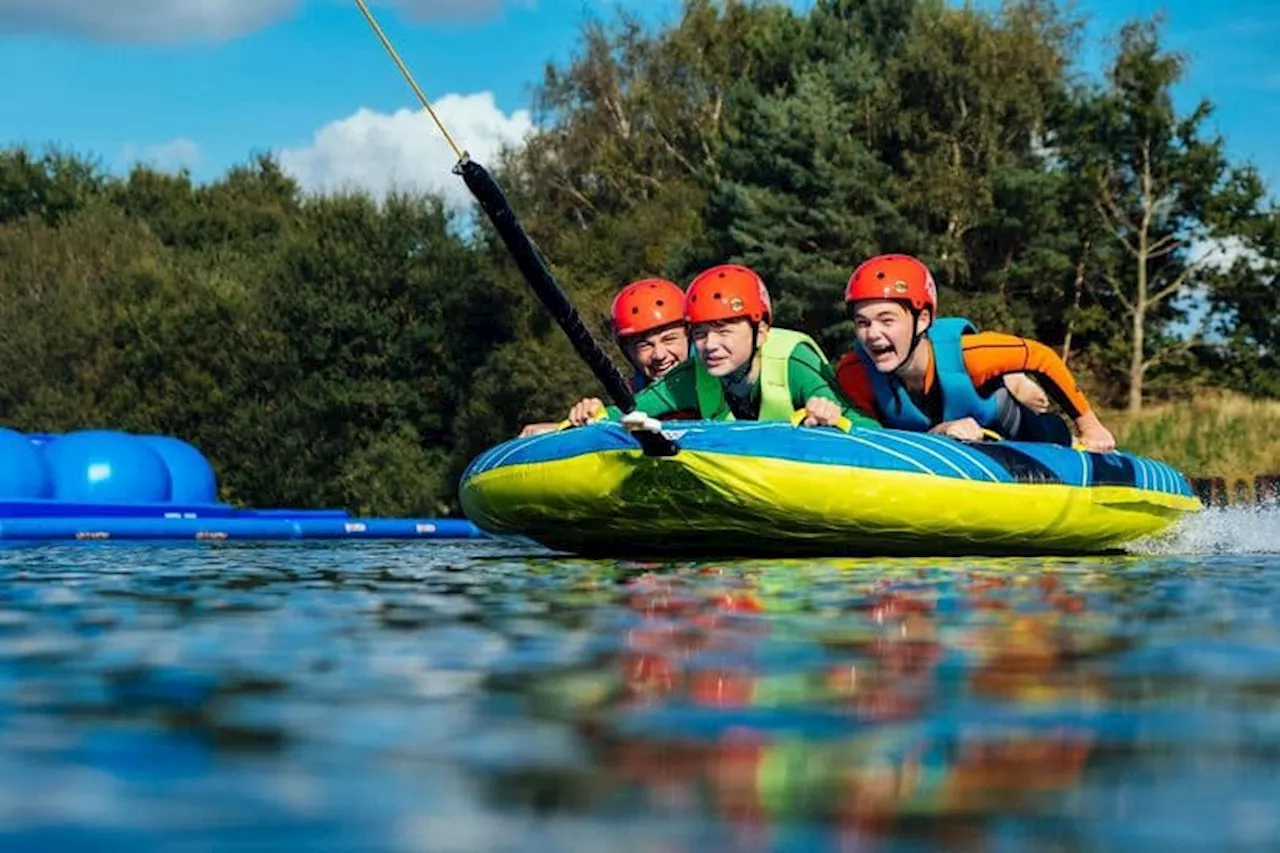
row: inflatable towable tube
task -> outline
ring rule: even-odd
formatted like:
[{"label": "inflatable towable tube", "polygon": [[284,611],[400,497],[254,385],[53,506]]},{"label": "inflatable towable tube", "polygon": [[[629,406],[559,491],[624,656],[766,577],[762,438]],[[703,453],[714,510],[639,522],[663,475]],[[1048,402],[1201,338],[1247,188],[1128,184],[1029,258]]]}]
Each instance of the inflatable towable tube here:
[{"label": "inflatable towable tube", "polygon": [[971,443],[936,435],[900,431],[793,427],[789,423],[685,421],[666,431],[682,448],[674,457],[646,456],[624,426],[607,422],[504,442],[475,458],[461,477],[460,500],[466,515],[487,533],[523,535],[553,549],[586,554],[749,554],[791,556],[803,554],[905,556],[1097,553],[1163,530],[1201,507],[1184,476],[1164,463],[1122,452],[1095,454],[1055,445],[1003,441]]}]

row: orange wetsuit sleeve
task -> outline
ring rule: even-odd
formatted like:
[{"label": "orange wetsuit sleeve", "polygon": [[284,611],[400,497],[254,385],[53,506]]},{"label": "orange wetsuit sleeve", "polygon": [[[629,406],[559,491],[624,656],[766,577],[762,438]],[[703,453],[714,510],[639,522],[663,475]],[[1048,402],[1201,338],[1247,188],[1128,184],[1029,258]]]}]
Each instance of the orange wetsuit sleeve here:
[{"label": "orange wetsuit sleeve", "polygon": [[1090,411],[1090,406],[1072,374],[1061,358],[1047,346],[1036,341],[998,332],[984,332],[962,336],[962,352],[965,366],[976,388],[982,389],[1007,374],[1022,372],[1033,374],[1041,379],[1047,393],[1074,419]]},{"label": "orange wetsuit sleeve", "polygon": [[838,361],[836,367],[836,378],[841,391],[851,404],[865,415],[878,421],[879,417],[875,402],[875,395],[865,366],[854,352],[844,354]]}]

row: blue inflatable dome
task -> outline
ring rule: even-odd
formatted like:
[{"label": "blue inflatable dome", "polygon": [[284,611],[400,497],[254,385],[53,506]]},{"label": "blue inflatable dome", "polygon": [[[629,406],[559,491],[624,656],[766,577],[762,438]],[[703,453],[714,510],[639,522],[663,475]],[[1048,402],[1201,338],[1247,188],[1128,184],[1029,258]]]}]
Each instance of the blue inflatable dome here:
[{"label": "blue inflatable dome", "polygon": [[170,498],[172,481],[163,457],[141,438],[123,432],[108,430],[86,430],[68,433],[41,448],[53,481],[56,500],[92,503],[125,503],[134,504],[167,502]]},{"label": "blue inflatable dome", "polygon": [[423,539],[482,539],[486,535],[466,519],[430,518],[353,518],[342,509],[250,509],[217,502],[217,479],[211,463],[195,446],[173,436],[133,434],[111,429],[90,429],[64,433],[23,433],[0,426],[0,542],[119,539],[145,541],[168,540]]},{"label": "blue inflatable dome", "polygon": [[138,436],[164,459],[171,481],[170,500],[175,503],[214,503],[217,499],[217,486],[215,473],[207,458],[191,444],[171,436],[153,435]]},{"label": "blue inflatable dome", "polygon": [[53,497],[53,482],[40,450],[26,435],[7,428],[0,427],[0,500],[32,500],[47,499]]}]

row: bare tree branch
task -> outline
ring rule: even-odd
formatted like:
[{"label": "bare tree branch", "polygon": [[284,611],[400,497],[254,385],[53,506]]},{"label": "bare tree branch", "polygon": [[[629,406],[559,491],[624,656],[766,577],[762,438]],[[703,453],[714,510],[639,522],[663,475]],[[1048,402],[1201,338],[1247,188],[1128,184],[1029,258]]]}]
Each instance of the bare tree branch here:
[{"label": "bare tree branch", "polygon": [[1134,305],[1125,294],[1121,283],[1109,272],[1104,270],[1103,275],[1112,287],[1115,294],[1122,304],[1131,315],[1134,311]]},{"label": "bare tree branch", "polygon": [[1137,227],[1116,201],[1110,187],[1110,171],[1108,168],[1108,174],[1099,181],[1099,196],[1111,216],[1122,226],[1132,232],[1137,231]]},{"label": "bare tree branch", "polygon": [[718,133],[720,129],[723,109],[723,94],[717,90],[715,97],[712,102],[709,119],[705,125],[707,129],[700,134],[700,145],[702,150],[704,167],[711,171],[712,179],[719,182],[721,175],[718,161],[713,153],[710,142],[710,136],[712,132]]},{"label": "bare tree branch", "polygon": [[695,165],[679,151],[678,147],[670,141],[668,136],[655,126],[652,129],[666,151],[679,162],[690,175],[697,175],[697,169]]},{"label": "bare tree branch", "polygon": [[1144,137],[1141,147],[1141,161],[1142,167],[1141,171],[1142,201],[1144,213],[1144,228],[1149,225],[1150,216],[1153,211],[1153,179],[1151,169],[1150,138]]},{"label": "bare tree branch", "polygon": [[1148,256],[1152,258],[1156,258],[1174,252],[1183,245],[1184,241],[1180,238],[1173,235],[1167,235],[1151,245],[1148,250]]},{"label": "bare tree branch", "polygon": [[[1138,233],[1139,252],[1136,257],[1138,263],[1144,267],[1151,257],[1148,239],[1154,212],[1154,207],[1157,202],[1154,198],[1150,165],[1150,139],[1144,137],[1141,148],[1142,174],[1141,181],[1141,203],[1142,215],[1140,229]],[[1146,287],[1140,287],[1139,300],[1142,296]]]},{"label": "bare tree branch", "polygon": [[1149,301],[1150,306],[1154,306],[1175,293],[1185,285],[1189,276],[1205,263],[1213,253],[1212,249],[1207,251],[1194,261],[1187,265],[1172,282],[1154,294]]},{"label": "bare tree branch", "polygon": [[1150,368],[1164,362],[1176,356],[1186,354],[1194,347],[1202,342],[1202,332],[1198,329],[1193,335],[1178,345],[1163,348],[1142,362],[1141,369],[1145,373]]},{"label": "bare tree branch", "polygon": [[1086,277],[1086,264],[1092,245],[1092,238],[1087,237],[1084,241],[1075,268],[1073,304],[1068,317],[1067,329],[1062,346],[1062,358],[1065,364],[1069,360],[1074,332],[1076,313],[1079,309],[1082,292],[1088,285]]},{"label": "bare tree branch", "polygon": [[[1131,255],[1137,256],[1137,250],[1129,241],[1122,230],[1116,224],[1117,218],[1110,213],[1101,200],[1095,205],[1098,212],[1108,228],[1117,239]],[[1118,209],[1115,213],[1119,214]]]},{"label": "bare tree branch", "polygon": [[610,91],[601,95],[601,101],[606,110],[613,120],[614,126],[619,136],[624,139],[630,138],[632,131],[632,124],[623,106],[616,82],[611,82]]},{"label": "bare tree branch", "polygon": [[[598,214],[599,210],[595,205],[588,197],[575,187],[569,179],[560,177],[559,175],[552,175],[552,185],[564,192],[580,205],[588,210],[593,214]],[[581,224],[585,227],[585,221]]]}]

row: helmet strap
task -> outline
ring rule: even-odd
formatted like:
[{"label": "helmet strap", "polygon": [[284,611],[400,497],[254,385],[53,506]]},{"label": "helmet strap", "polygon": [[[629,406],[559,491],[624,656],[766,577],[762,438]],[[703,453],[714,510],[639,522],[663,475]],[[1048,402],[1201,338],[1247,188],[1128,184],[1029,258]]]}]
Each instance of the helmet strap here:
[{"label": "helmet strap", "polygon": [[[928,327],[923,331],[918,331],[919,319],[923,311],[912,306],[908,306],[908,310],[911,316],[912,322],[912,337],[910,345],[907,352],[895,372],[895,374],[907,365],[910,361],[923,337],[928,333]],[[930,325],[932,325],[932,319]]]}]

